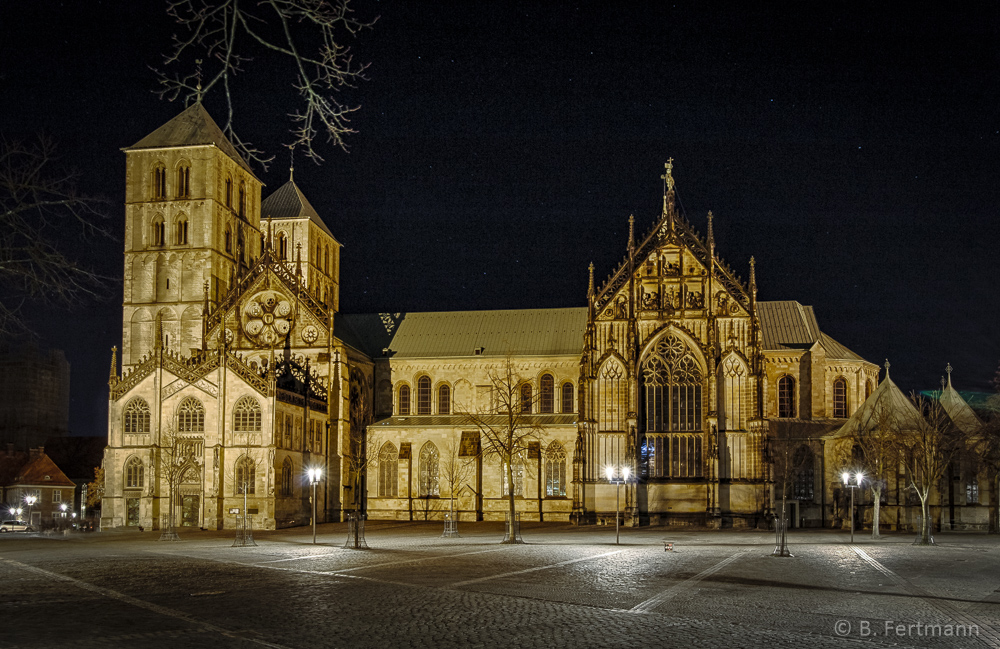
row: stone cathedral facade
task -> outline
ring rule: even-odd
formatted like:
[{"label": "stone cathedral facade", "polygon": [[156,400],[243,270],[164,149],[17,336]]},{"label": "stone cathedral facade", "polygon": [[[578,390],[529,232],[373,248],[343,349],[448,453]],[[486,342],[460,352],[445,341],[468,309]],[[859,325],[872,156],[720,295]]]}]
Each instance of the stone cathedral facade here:
[{"label": "stone cathedral facade", "polygon": [[[710,213],[706,238],[699,235],[676,207],[672,164],[666,164],[662,210],[646,234],[636,238],[632,222],[624,260],[603,285],[596,285],[592,266],[585,308],[342,315],[339,302],[339,242],[292,179],[261,201],[262,184],[199,103],[125,150],[127,170],[122,347],[111,363],[103,527],[185,525],[216,529],[235,528],[248,513],[257,529],[307,524],[312,514],[306,468],[324,469],[317,497],[319,521],[335,521],[358,508],[374,519],[439,519],[451,512],[463,520],[502,520],[512,491],[523,520],[598,522],[614,516],[617,489],[605,475],[629,467],[632,478],[622,490],[625,519],[629,524],[751,525],[774,510],[773,439],[781,429],[794,431],[797,474],[796,520],[817,525],[832,524],[831,477],[823,461],[823,442],[857,410],[878,383],[878,369],[821,331],[811,307],[794,302],[759,302],[753,259],[746,283],[716,255]],[[511,365],[520,395],[517,409],[536,434],[512,462],[512,485],[497,460],[483,453],[482,437],[470,414],[496,411],[495,370]]]}]

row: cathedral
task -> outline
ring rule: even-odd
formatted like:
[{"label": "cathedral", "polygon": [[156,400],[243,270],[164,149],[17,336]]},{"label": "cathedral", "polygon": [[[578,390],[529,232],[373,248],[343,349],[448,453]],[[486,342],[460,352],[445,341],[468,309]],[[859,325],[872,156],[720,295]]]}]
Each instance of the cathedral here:
[{"label": "cathedral", "polygon": [[[759,301],[753,258],[745,282],[716,253],[710,212],[706,236],[699,235],[676,206],[672,163],[665,166],[662,205],[651,227],[640,236],[631,221],[624,259],[600,285],[591,266],[589,288],[579,308],[341,315],[339,300],[339,242],[292,179],[261,201],[262,184],[201,105],[196,104],[127,149],[122,345],[112,353],[102,526],[237,528],[246,516],[258,530],[309,524],[313,506],[307,469],[321,469],[315,504],[319,522],[339,521],[357,510],[376,520],[503,520],[512,493],[522,520],[597,523],[615,519],[620,506],[626,524],[754,527],[775,514],[778,454],[794,456],[793,525],[829,526],[836,523],[839,470],[825,459],[826,445],[879,386],[879,369],[822,331],[811,307],[792,301]],[[499,417],[504,406],[531,430],[530,438],[507,465],[485,451],[481,423],[486,416]],[[516,399],[499,404],[497,377],[503,367]]]}]

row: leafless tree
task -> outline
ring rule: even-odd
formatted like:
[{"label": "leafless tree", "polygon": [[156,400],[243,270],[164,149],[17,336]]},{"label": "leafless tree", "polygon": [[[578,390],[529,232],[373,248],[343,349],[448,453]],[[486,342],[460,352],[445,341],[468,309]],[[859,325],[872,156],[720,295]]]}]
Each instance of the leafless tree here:
[{"label": "leafless tree", "polygon": [[513,544],[522,542],[515,532],[516,503],[513,464],[519,460],[526,467],[529,444],[539,442],[544,432],[531,416],[536,398],[535,392],[531,391],[531,398],[522,389],[526,382],[517,372],[512,356],[508,355],[501,363],[489,370],[487,374],[490,386],[490,402],[486,404],[477,404],[476,408],[464,413],[466,422],[478,429],[483,440],[482,453],[484,457],[494,458],[500,462],[509,505],[509,517],[510,527],[504,542]]},{"label": "leafless tree", "polygon": [[448,488],[450,503],[451,520],[455,520],[455,503],[456,495],[463,485],[472,475],[475,469],[475,457],[461,457],[458,440],[451,440],[444,445],[440,463],[441,476]]},{"label": "leafless tree", "polygon": [[906,471],[909,487],[913,489],[921,501],[922,520],[919,540],[919,544],[932,544],[929,499],[932,488],[939,484],[953,458],[962,450],[963,438],[961,431],[952,424],[938,400],[911,394],[911,399],[922,417],[917,426],[917,430],[903,430],[896,439],[897,452]]},{"label": "leafless tree", "polygon": [[178,536],[175,529],[175,496],[185,464],[182,438],[171,424],[161,431],[155,448],[156,464],[160,478],[161,486],[165,486],[168,497],[168,510],[164,527],[161,531],[160,540],[177,540]]},{"label": "leafless tree", "polygon": [[236,79],[257,56],[271,67],[280,64],[290,65],[290,86],[298,96],[299,108],[292,113],[291,140],[286,146],[303,151],[306,156],[318,163],[323,160],[314,146],[314,140],[321,132],[334,145],[346,150],[345,136],[355,132],[349,125],[350,115],[359,108],[346,105],[336,97],[341,89],[352,88],[363,79],[366,66],[355,63],[347,41],[376,22],[357,18],[346,0],[168,0],[167,13],[183,28],[174,37],[162,69],[156,70],[161,86],[160,95],[170,100],[181,98],[188,104],[215,90],[222,92],[227,110],[223,128],[227,136],[242,153],[266,167],[272,159],[236,135],[234,128],[234,88]]},{"label": "leafless tree", "polygon": [[6,336],[27,331],[21,309],[26,302],[35,301],[66,305],[76,304],[87,298],[99,297],[109,281],[65,252],[65,242],[82,237],[86,239],[110,236],[103,224],[107,216],[102,212],[105,202],[79,194],[75,175],[58,168],[53,140],[43,137],[30,141],[0,138],[0,288],[0,335]]},{"label": "leafless tree", "polygon": [[887,486],[890,471],[895,472],[899,464],[898,452],[899,448],[898,440],[902,437],[899,423],[894,415],[890,401],[891,393],[885,391],[851,432],[852,447],[860,452],[861,469],[869,483],[873,498],[872,539],[880,539],[880,507],[882,495]]}]

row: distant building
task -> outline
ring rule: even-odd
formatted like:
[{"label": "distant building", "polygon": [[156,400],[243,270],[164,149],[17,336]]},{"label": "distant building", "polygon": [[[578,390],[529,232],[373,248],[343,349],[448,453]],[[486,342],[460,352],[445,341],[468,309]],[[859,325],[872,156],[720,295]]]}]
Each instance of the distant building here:
[{"label": "distant building", "polygon": [[76,486],[45,453],[44,448],[30,449],[26,462],[20,468],[9,484],[5,485],[4,500],[8,511],[3,512],[6,517],[11,509],[19,507],[23,509],[22,518],[36,529],[47,527],[59,527],[69,523],[74,513],[75,490]]},{"label": "distant building", "polygon": [[70,366],[62,351],[56,350],[41,352],[32,344],[20,346],[6,345],[0,348],[0,449],[12,443],[16,450],[23,451],[44,445],[48,438],[67,436],[68,430]]}]

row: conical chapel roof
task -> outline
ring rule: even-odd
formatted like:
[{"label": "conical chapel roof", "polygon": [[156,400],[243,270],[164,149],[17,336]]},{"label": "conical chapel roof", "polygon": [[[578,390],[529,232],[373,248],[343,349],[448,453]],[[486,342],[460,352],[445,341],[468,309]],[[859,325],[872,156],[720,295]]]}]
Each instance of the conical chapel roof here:
[{"label": "conical chapel roof", "polygon": [[967,434],[977,432],[982,426],[982,422],[965,400],[952,386],[951,379],[951,368],[950,363],[947,367],[947,382],[939,397],[939,402],[948,416],[958,429]]},{"label": "conical chapel roof", "polygon": [[920,413],[910,400],[889,377],[887,371],[886,376],[879,385],[859,408],[852,415],[848,420],[832,437],[838,438],[851,436],[856,430],[873,426],[879,420],[885,418],[891,419],[893,425],[900,431],[918,430],[924,421]]},{"label": "conical chapel roof", "polygon": [[133,150],[208,145],[214,145],[256,178],[251,168],[228,139],[200,102],[196,102],[179,114],[130,147],[123,149],[127,151]]},{"label": "conical chapel roof", "polygon": [[336,241],[336,239],[317,212],[294,181],[291,179],[262,201],[261,208],[262,220],[270,217],[274,219],[286,219],[307,218],[328,235]]}]

